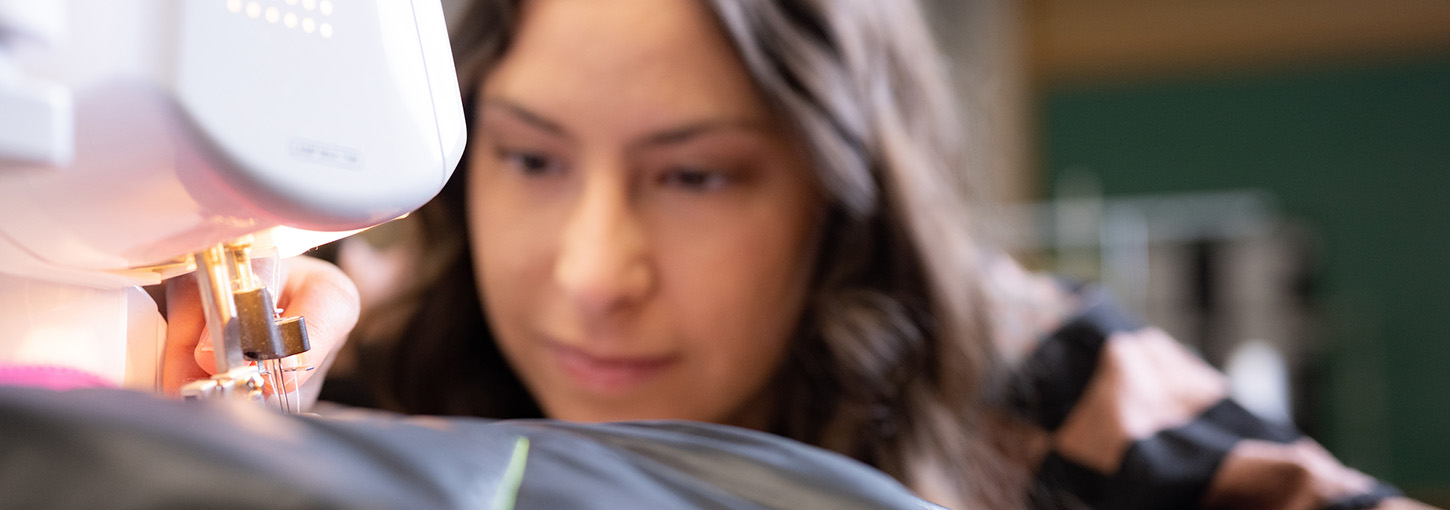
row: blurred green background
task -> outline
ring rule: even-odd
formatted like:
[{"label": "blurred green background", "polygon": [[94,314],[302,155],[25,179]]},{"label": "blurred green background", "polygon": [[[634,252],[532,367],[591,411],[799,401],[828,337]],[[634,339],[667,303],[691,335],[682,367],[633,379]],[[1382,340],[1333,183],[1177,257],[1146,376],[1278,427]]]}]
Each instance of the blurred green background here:
[{"label": "blurred green background", "polygon": [[1097,174],[1104,196],[1258,188],[1275,196],[1283,214],[1313,227],[1320,261],[1309,297],[1319,327],[1314,336],[1320,347],[1309,381],[1318,384],[1307,429],[1350,465],[1389,480],[1413,494],[1445,505],[1450,469],[1450,372],[1444,369],[1450,358],[1450,99],[1450,58],[1388,64],[1368,63],[1308,71],[1260,72],[1186,80],[1057,88],[1044,94],[1039,118],[1044,182],[1052,182],[1068,168]]}]

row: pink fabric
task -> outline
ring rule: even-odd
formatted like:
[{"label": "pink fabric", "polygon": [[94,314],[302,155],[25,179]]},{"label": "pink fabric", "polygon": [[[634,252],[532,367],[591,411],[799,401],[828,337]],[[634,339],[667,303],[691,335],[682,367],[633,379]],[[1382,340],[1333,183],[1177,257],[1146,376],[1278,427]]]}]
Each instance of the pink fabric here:
[{"label": "pink fabric", "polygon": [[38,365],[0,365],[0,386],[21,386],[42,388],[59,391],[83,388],[110,388],[115,386],[103,378],[92,373],[69,367]]}]

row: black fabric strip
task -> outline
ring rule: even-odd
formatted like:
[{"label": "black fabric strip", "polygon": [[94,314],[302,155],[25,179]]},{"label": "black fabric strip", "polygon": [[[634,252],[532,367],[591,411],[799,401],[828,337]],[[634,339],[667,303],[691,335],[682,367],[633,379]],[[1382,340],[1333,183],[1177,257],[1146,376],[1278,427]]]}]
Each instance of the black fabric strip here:
[{"label": "black fabric strip", "polygon": [[1232,400],[1224,399],[1201,414],[1197,421],[1211,423],[1244,439],[1260,440],[1286,444],[1295,442],[1304,436],[1291,426],[1269,422],[1254,415]]},{"label": "black fabric strip", "polygon": [[[1125,453],[1118,473],[1101,474],[1061,457],[1055,451],[1045,459],[1038,472],[1039,493],[1054,494],[1050,501],[1040,502],[1034,497],[1034,509],[1064,508],[1062,501],[1078,500],[1095,510],[1144,510],[1196,508],[1226,455],[1240,438],[1234,431],[1213,422],[1213,418],[1206,413],[1186,425],[1162,431],[1146,439],[1134,442]],[[1219,414],[1233,416],[1231,411]]]},{"label": "black fabric strip", "polygon": [[1034,352],[1027,358],[1013,375],[1008,391],[1008,402],[1013,411],[1046,430],[1055,431],[1071,412],[1095,373],[1102,345],[1112,333],[1140,329],[1138,323],[1123,312],[1100,290],[1089,288],[1082,291],[1079,296],[1085,306],[1082,313],[1042,341]]},{"label": "black fabric strip", "polygon": [[1370,493],[1350,497],[1337,501],[1325,507],[1325,510],[1366,510],[1375,508],[1385,499],[1404,496],[1399,490],[1383,483],[1378,483]]},{"label": "black fabric strip", "polygon": [[1008,402],[1012,409],[1033,423],[1049,431],[1056,431],[1080,398],[1095,370],[1105,336],[1093,326],[1075,321],[1065,326],[1040,344],[1030,357],[1026,359],[1013,375],[1008,391]]},{"label": "black fabric strip", "polygon": [[1120,471],[1110,482],[1114,487],[1110,492],[1111,496],[1098,508],[1132,510],[1195,508],[1201,500],[1220,465],[1239,438],[1231,432],[1205,421],[1197,420],[1181,427],[1165,430],[1149,438],[1134,443],[1125,454]]}]

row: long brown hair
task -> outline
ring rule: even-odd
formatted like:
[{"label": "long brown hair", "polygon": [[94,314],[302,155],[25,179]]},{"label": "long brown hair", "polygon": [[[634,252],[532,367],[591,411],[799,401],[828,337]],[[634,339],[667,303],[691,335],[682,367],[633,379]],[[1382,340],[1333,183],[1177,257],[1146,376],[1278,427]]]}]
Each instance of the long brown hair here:
[{"label": "long brown hair", "polygon": [[[946,505],[1016,507],[1024,489],[993,444],[983,416],[996,396],[997,360],[961,166],[961,138],[946,74],[917,4],[907,0],[706,0],[764,96],[793,122],[813,157],[820,185],[829,193],[830,214],[809,302],[785,366],[775,380],[778,406],[771,432],[847,454],[877,467]],[[495,346],[478,297],[464,223],[467,168],[460,168],[443,192],[416,214],[417,284],[377,309],[368,309],[354,341],[364,353],[362,369],[374,374],[381,406],[405,412],[511,418],[540,416],[539,408]],[[473,114],[472,95],[509,48],[518,22],[520,0],[477,0],[456,26],[453,43],[467,113]]]}]

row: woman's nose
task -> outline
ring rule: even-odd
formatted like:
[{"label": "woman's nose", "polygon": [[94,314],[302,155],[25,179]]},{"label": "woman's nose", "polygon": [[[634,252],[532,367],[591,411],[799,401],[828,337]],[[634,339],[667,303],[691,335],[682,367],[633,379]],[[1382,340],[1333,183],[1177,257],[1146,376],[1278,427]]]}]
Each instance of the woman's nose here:
[{"label": "woman's nose", "polygon": [[638,217],[631,207],[628,186],[623,183],[602,182],[597,178],[587,184],[563,231],[554,270],[554,278],[569,299],[586,315],[606,316],[627,308],[645,298],[651,290],[653,277],[647,254],[646,236]]}]

